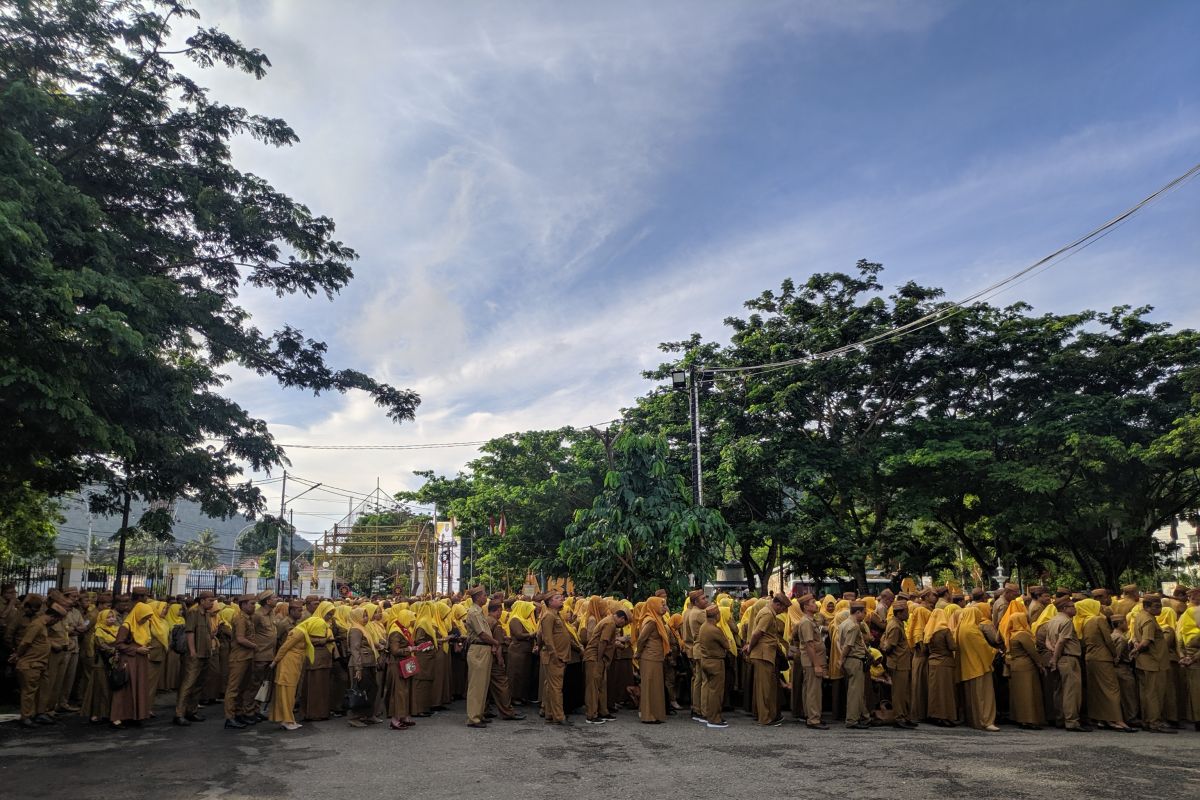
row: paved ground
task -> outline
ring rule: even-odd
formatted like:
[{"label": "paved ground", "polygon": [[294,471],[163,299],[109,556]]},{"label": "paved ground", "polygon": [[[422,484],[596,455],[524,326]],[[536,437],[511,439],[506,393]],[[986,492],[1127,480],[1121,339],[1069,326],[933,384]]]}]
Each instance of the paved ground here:
[{"label": "paved ground", "polygon": [[534,716],[523,722],[496,723],[485,731],[465,728],[461,705],[402,733],[380,726],[352,730],[342,720],[311,724],[292,734],[266,723],[243,732],[223,731],[215,706],[210,721],[184,729],[169,725],[169,711],[139,730],[113,732],[77,720],[27,733],[10,723],[0,724],[0,797],[17,799],[218,798],[421,798],[556,799],[652,797],[657,800],[757,796],[981,798],[1195,798],[1200,781],[1200,734],[1188,730],[1175,736],[1025,732],[1009,727],[996,734],[927,728],[907,733],[891,729],[810,731],[790,721],[780,728],[761,729],[740,713],[731,714],[729,729],[711,730],[682,716],[660,726],[643,726],[627,711],[607,725],[546,726]]}]

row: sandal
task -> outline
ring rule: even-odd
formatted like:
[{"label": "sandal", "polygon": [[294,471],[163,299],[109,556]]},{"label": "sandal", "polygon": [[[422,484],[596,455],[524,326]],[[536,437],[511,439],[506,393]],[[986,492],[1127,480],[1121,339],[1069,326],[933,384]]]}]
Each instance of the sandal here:
[{"label": "sandal", "polygon": [[352,727],[361,728],[367,727],[367,723],[359,719],[355,718],[348,721],[348,725]]}]

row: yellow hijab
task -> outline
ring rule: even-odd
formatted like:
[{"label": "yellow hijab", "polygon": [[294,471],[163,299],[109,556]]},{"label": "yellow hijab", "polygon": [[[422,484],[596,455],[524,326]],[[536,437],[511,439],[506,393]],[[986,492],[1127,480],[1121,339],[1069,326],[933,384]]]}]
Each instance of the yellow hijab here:
[{"label": "yellow hijab", "polygon": [[834,617],[830,627],[830,639],[829,678],[838,679],[844,677],[840,664],[840,639],[839,630],[841,623],[850,617],[849,605],[848,601],[841,601],[846,603],[847,607],[837,612]]},{"label": "yellow hijab", "polygon": [[1003,634],[1005,643],[1007,649],[1011,650],[1011,640],[1018,632],[1030,632],[1030,625],[1027,615],[1023,613],[1018,615],[1013,616]]},{"label": "yellow hijab", "polygon": [[350,621],[351,629],[355,629],[359,630],[365,642],[369,644],[373,651],[377,651],[377,642],[370,628],[370,617],[371,615],[368,609],[369,604],[353,608],[350,613]]},{"label": "yellow hijab", "polygon": [[104,609],[96,614],[94,633],[95,641],[105,644],[114,644],[119,627],[116,623],[116,613],[111,609]]},{"label": "yellow hijab", "polygon": [[1006,645],[1010,638],[1014,621],[1018,615],[1025,619],[1028,623],[1027,615],[1027,611],[1022,597],[1017,597],[1010,602],[1001,618],[999,625],[999,632]]},{"label": "yellow hijab", "polygon": [[719,605],[720,615],[717,625],[724,635],[727,643],[727,647],[732,655],[737,656],[737,641],[730,624],[732,620],[732,608],[730,603],[723,605]]},{"label": "yellow hijab", "polygon": [[436,647],[441,640],[442,636],[438,627],[433,602],[423,601],[415,604],[415,620],[416,628],[427,633]]},{"label": "yellow hijab", "polygon": [[1101,615],[1101,607],[1099,601],[1094,599],[1089,598],[1073,602],[1076,610],[1076,614],[1072,621],[1078,638],[1082,641],[1084,625],[1087,621],[1093,617]]},{"label": "yellow hijab", "polygon": [[1200,606],[1189,606],[1183,614],[1179,615],[1176,630],[1177,648],[1200,646]]},{"label": "yellow hijab", "polygon": [[232,620],[235,614],[238,610],[236,606],[232,605],[227,605],[219,610],[217,613],[218,624],[223,625],[231,629],[232,625]]},{"label": "yellow hijab", "polygon": [[170,628],[167,623],[165,616],[167,611],[167,604],[163,601],[153,600],[155,601],[148,601],[154,612],[149,621],[149,625],[153,638],[157,641],[165,648],[169,648],[169,642]]},{"label": "yellow hijab", "polygon": [[670,639],[663,619],[666,608],[663,598],[656,596],[652,596],[645,601],[643,606],[644,616],[648,616],[654,623],[662,642],[664,653],[669,654],[671,650]]},{"label": "yellow hijab", "polygon": [[959,681],[964,682],[977,678],[992,671],[995,651],[987,641],[978,625],[984,618],[985,610],[982,604],[965,608],[960,612],[956,635],[956,641],[958,652]]},{"label": "yellow hijab", "polygon": [[171,603],[168,608],[166,619],[167,624],[172,628],[177,625],[184,624],[186,621],[182,613],[183,604],[177,603]]},{"label": "yellow hijab", "polygon": [[1040,628],[1057,614],[1057,610],[1053,603],[1047,603],[1040,613],[1038,617],[1031,625],[1031,634],[1035,636]]},{"label": "yellow hijab", "polygon": [[153,634],[149,620],[154,616],[154,610],[148,602],[139,602],[133,607],[121,625],[130,631],[131,638],[136,645],[143,647],[149,646]]},{"label": "yellow hijab", "polygon": [[321,618],[315,614],[307,619],[297,623],[293,628],[294,631],[299,631],[303,636],[305,643],[305,650],[309,663],[315,663],[315,648],[311,637],[325,638],[328,634],[328,624]]},{"label": "yellow hijab", "polygon": [[931,615],[931,611],[923,605],[918,603],[910,603],[909,610],[909,616],[906,627],[906,637],[911,647],[924,642],[924,632]]},{"label": "yellow hijab", "polygon": [[416,618],[415,613],[405,607],[404,609],[399,609],[390,622],[388,629],[389,637],[392,629],[396,629],[410,641],[413,634],[413,625]]},{"label": "yellow hijab", "polygon": [[534,618],[536,607],[531,601],[525,600],[518,600],[512,605],[509,622],[510,627],[513,620],[519,621],[524,629],[526,634],[535,634],[537,629],[537,624]]},{"label": "yellow hijab", "polygon": [[930,614],[929,618],[924,627],[922,640],[925,644],[929,644],[936,633],[940,631],[950,629],[949,620],[949,615],[944,607],[942,608],[934,609]]}]

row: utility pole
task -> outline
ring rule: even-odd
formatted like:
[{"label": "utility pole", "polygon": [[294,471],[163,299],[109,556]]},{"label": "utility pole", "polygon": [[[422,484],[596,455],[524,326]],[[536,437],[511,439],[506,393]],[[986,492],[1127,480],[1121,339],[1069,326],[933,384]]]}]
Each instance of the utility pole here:
[{"label": "utility pole", "polygon": [[282,476],[280,512],[277,527],[276,557],[275,562],[275,575],[276,591],[278,594],[280,587],[280,571],[283,527],[286,514],[286,493],[287,473],[285,469]]},{"label": "utility pole", "polygon": [[699,375],[694,364],[689,368],[690,396],[690,416],[692,443],[692,460],[693,498],[695,506],[703,506],[702,472],[701,463],[701,447],[699,417]]},{"label": "utility pole", "polygon": [[291,534],[294,529],[294,511],[289,509],[289,527],[288,552],[289,556],[288,561],[289,566],[288,575],[288,594],[290,598],[293,591],[294,546],[294,535]]}]

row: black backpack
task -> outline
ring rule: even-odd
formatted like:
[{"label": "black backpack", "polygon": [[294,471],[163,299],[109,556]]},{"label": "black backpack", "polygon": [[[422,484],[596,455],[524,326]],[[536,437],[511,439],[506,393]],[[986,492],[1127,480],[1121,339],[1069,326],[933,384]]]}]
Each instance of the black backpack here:
[{"label": "black backpack", "polygon": [[170,630],[169,641],[170,650],[180,655],[185,656],[189,655],[189,650],[185,626],[184,624],[177,624]]}]

